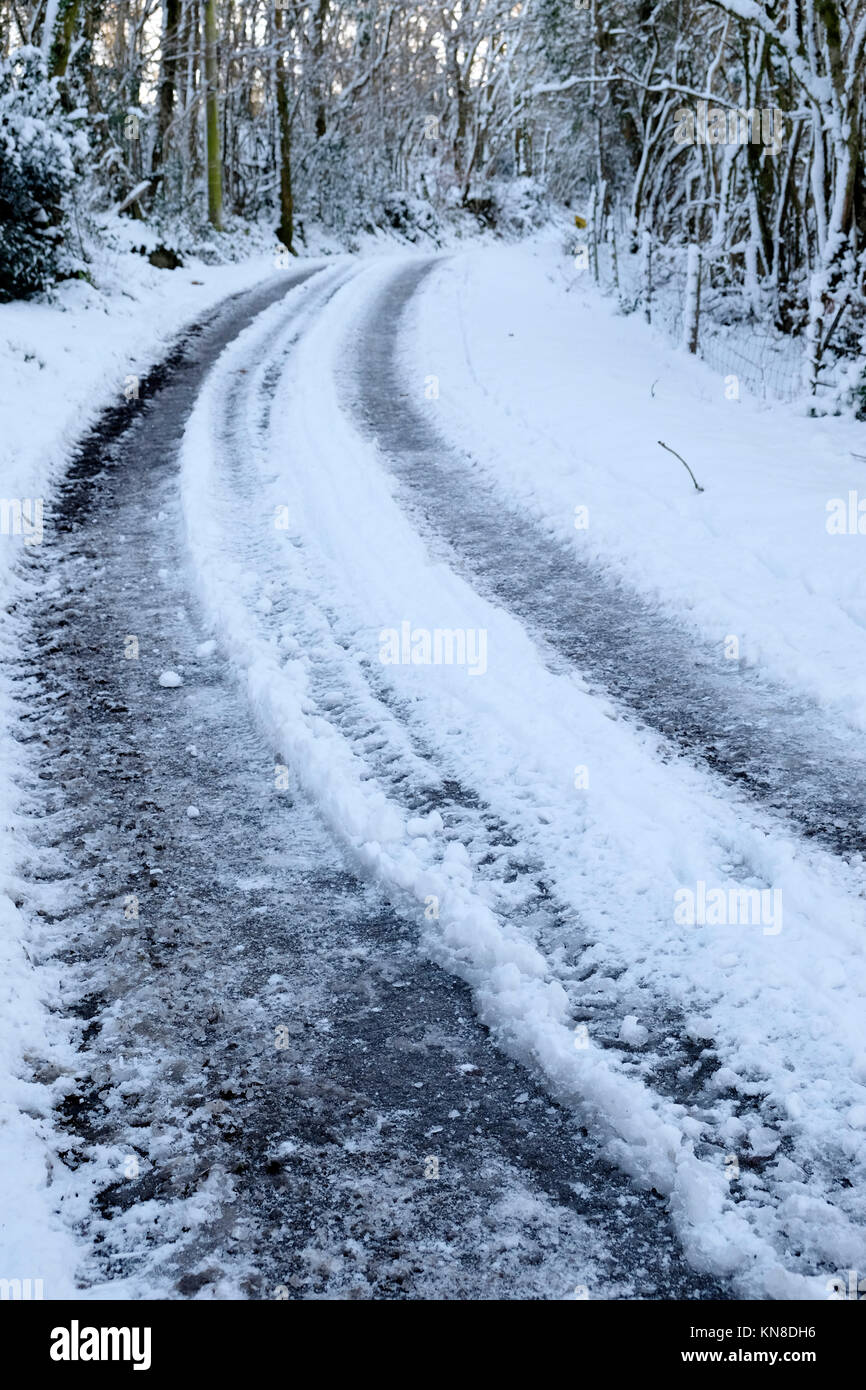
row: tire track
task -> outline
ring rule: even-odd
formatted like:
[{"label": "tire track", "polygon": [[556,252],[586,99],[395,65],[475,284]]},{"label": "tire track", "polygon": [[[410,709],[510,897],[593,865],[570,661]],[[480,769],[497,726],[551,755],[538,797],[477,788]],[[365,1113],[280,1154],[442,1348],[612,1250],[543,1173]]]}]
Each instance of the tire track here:
[{"label": "tire track", "polygon": [[[73,460],[30,577],[45,579],[43,596],[22,608],[22,738],[47,794],[30,826],[35,855],[28,890],[52,959],[65,963],[64,1012],[76,1022],[80,1063],[59,1110],[57,1203],[83,1239],[81,1288],[136,1297],[559,1298],[579,1284],[601,1297],[721,1297],[725,1289],[694,1274],[681,1257],[660,1197],[639,1193],[601,1157],[592,1137],[521,1068],[501,1055],[475,1019],[467,987],[418,956],[415,930],[373,886],[360,881],[295,785],[274,787],[274,753],[258,738],[228,662],[201,643],[201,621],[189,591],[177,493],[176,446],[205,375],[227,342],[287,289],[285,281],[236,299],[192,332],[142,384],[140,402],[106,414]],[[157,678],[167,667],[181,672],[183,687],[162,688]],[[236,544],[247,526],[242,512],[226,538]]]},{"label": "tire track", "polygon": [[[327,571],[331,540],[290,528],[278,540],[266,499],[282,497],[282,492],[269,492],[279,451],[288,474],[317,467],[318,448],[325,453],[325,487],[335,493],[324,436],[304,434],[304,409],[292,406],[292,389],[300,402],[313,392],[313,379],[295,375],[290,353],[297,335],[285,347],[278,344],[260,361],[255,346],[235,358],[233,381],[214,400],[209,426],[221,439],[220,471],[207,482],[218,525],[207,546],[231,559],[232,589],[241,584],[246,618],[232,617],[232,625],[251,623],[263,651],[279,652],[285,669],[301,664],[302,708],[337,732],[358,759],[362,776],[410,816],[439,818],[434,839],[467,854],[475,886],[495,913],[556,962],[555,976],[567,985],[574,1021],[592,1024],[593,1044],[612,1052],[624,1069],[636,1070],[654,1093],[684,1106],[701,1131],[697,1155],[721,1173],[731,1144],[721,1133],[732,1117],[766,1134],[784,1125],[784,1117],[759,1088],[732,1092],[713,1083],[721,1063],[716,1046],[689,1033],[682,1009],[665,996],[619,989],[616,970],[592,952],[582,960],[588,941],[572,904],[559,900],[524,824],[519,831],[465,781],[432,744],[422,721],[400,702],[357,636],[357,615],[337,607]],[[750,1195],[768,1204],[775,1200],[764,1174],[771,1157],[747,1153],[742,1164]],[[633,1011],[646,1021],[651,1039],[637,1061],[621,1035],[622,1016]],[[271,425],[271,401],[278,390],[286,403],[277,425]],[[237,535],[231,520],[241,512],[256,523]],[[735,1204],[743,1194],[735,1181],[730,1190]],[[780,1137],[785,1152],[791,1140]]]},{"label": "tire track", "polygon": [[401,268],[371,307],[346,360],[346,402],[380,448],[400,487],[401,502],[447,564],[467,577],[480,592],[506,607],[528,627],[554,667],[565,661],[671,743],[671,750],[708,769],[839,855],[860,859],[866,842],[866,753],[851,736],[844,739],[817,705],[730,662],[601,569],[586,562],[496,490],[466,456],[450,447],[436,432],[430,418],[413,405],[400,374],[396,352],[402,321],[413,296],[437,262]]}]

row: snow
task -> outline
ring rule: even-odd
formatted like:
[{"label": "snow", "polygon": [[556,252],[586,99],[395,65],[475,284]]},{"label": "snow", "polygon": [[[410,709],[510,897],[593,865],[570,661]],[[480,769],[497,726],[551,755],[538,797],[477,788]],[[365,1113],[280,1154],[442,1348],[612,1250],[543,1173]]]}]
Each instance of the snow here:
[{"label": "snow", "polygon": [[[864,500],[864,428],[849,418],[811,418],[749,399],[741,382],[738,399],[728,398],[732,385],[670,344],[636,316],[624,320],[582,275],[575,275],[550,240],[462,253],[439,265],[418,296],[409,348],[411,380],[419,384],[430,373],[440,378],[438,400],[421,400],[439,428],[472,455],[474,463],[506,488],[516,504],[543,520],[553,536],[617,573],[723,649],[728,637],[736,637],[741,658],[828,705],[853,729],[866,729],[866,534],[828,530],[833,501]],[[657,447],[661,439],[687,460],[705,491],[697,496],[680,464]],[[588,508],[588,527],[575,530],[577,506]]]},{"label": "snow", "polygon": [[634,1047],[640,1047],[646,1042],[649,1036],[648,1029],[641,1025],[635,1015],[627,1015],[623,1020],[619,1033],[620,1040]]},{"label": "snow", "polygon": [[[414,511],[356,407],[357,364],[372,356],[365,316],[408,261],[391,257],[329,266],[258,317],[223,353],[198,398],[182,443],[180,481],[192,577],[213,636],[194,647],[198,661],[226,655],[271,746],[363,872],[415,923],[429,957],[471,985],[478,1013],[498,1041],[602,1137],[608,1155],[641,1186],[665,1194],[690,1263],[753,1298],[825,1298],[827,1270],[866,1266],[866,944],[863,937],[864,863],[803,841],[783,820],[680,758],[538,643],[514,615],[477,591],[443,540]],[[726,394],[724,382],[634,318],[625,319],[543,239],[531,244],[466,250],[439,262],[417,296],[399,347],[404,395],[426,413],[449,450],[499,490],[503,513],[535,516],[555,543],[620,577],[721,652],[734,637],[739,658],[819,702],[838,722],[840,759],[866,725],[866,592],[856,500],[856,534],[828,530],[828,502],[858,491],[862,429],[848,419],[813,419]],[[261,262],[222,270],[138,271],[128,301],[68,285],[57,304],[0,308],[0,363],[12,386],[0,423],[8,443],[3,493],[47,499],[74,437],[195,311],[269,273]],[[44,1166],[51,1092],[19,1081],[25,1052],[49,1058],[61,1085],[75,1067],[61,1020],[48,1016],[53,976],[31,967],[15,869],[22,845],[22,790],[14,781],[11,699],[0,690],[0,898],[4,1004],[0,1032],[0,1145],[9,1199],[0,1239],[5,1264],[26,1276],[37,1254],[55,1289],[69,1288],[75,1251],[53,1214]],[[21,538],[0,538],[0,610],[22,592]],[[684,456],[704,490],[699,494],[660,440]],[[719,1064],[704,1090],[691,1080],[708,1061]],[[751,1155],[733,1191],[729,1159]],[[183,675],[166,668],[157,683],[178,689]],[[763,915],[736,916],[745,892]],[[311,1245],[305,1255],[314,1268],[333,1259]],[[676,915],[684,893],[702,911]]]},{"label": "snow", "polygon": [[[304,306],[287,329],[275,307],[229,347],[197,405],[183,447],[183,486],[192,557],[206,609],[264,727],[360,863],[391,892],[415,901],[431,955],[472,984],[479,1012],[505,1047],[542,1070],[552,1093],[583,1109],[610,1138],[610,1154],[640,1181],[668,1194],[681,1237],[696,1268],[735,1277],[749,1296],[821,1297],[823,1280],[800,1273],[786,1231],[813,1169],[814,1215],[798,1235],[809,1268],[846,1256],[863,1263],[861,1160],[841,1118],[865,1098],[856,1068],[865,1053],[862,870],[811,848],[693,768],[660,761],[657,739],[626,725],[571,672],[552,671],[517,621],[482,598],[428,547],[400,506],[386,468],[347,411],[339,389],[340,346],[395,269],[376,265],[345,285],[304,287]],[[576,501],[589,501],[593,545],[643,584],[707,624],[723,598],[727,625],[771,642],[770,616],[803,611],[792,599],[790,575],[759,562],[759,524],[744,508],[746,463],[730,462],[748,443],[769,449],[770,482],[750,474],[752,493],[767,500],[782,477],[800,512],[821,497],[803,463],[789,456],[805,425],[751,411],[734,419],[708,395],[718,384],[699,365],[668,354],[635,323],[615,322],[598,299],[566,297],[539,258],[510,247],[500,254],[454,258],[431,286],[405,376],[408,391],[435,370],[462,438],[523,506],[538,509],[567,536]],[[351,738],[315,691],[319,680],[330,696],[339,682],[382,744],[406,742],[390,710],[400,708],[414,737],[436,750],[436,761],[498,809],[574,916],[540,932],[509,919],[507,886],[480,872],[492,847],[479,832],[473,846],[438,832],[423,838],[362,738]],[[631,1056],[645,1017],[656,1014],[656,1049],[669,1023],[657,1012],[660,998],[683,1012],[685,1033],[716,1050],[735,1103],[720,1089],[712,1113],[691,1113],[650,1085],[651,1066]],[[671,911],[677,885],[703,883],[781,889],[786,904],[783,935],[729,926],[682,932]],[[458,665],[379,660],[381,630],[398,629],[407,616],[417,628],[486,632],[490,670],[474,681]],[[795,1161],[754,1182],[754,1202],[733,1203],[723,1161],[733,1135],[746,1133],[774,1114]],[[628,1053],[595,1040],[576,1049],[572,1010],[588,997],[580,977],[593,963],[598,1000],[618,1021]],[[650,468],[638,430],[656,439],[661,424],[705,475],[709,517],[679,469]],[[253,426],[264,373],[277,361],[284,367],[267,434]],[[243,457],[260,474],[254,495],[233,493],[231,459]],[[572,769],[579,763],[601,770],[589,798],[573,796]],[[803,682],[820,669],[803,641],[788,661]],[[613,443],[598,443],[615,394],[635,405],[612,416]],[[573,381],[583,377],[588,423],[577,422]],[[707,406],[717,446],[697,454]],[[849,425],[818,422],[820,437],[845,440]],[[242,502],[253,510],[243,539],[231,522]],[[730,530],[742,533],[733,570],[726,556]],[[790,553],[785,529],[770,526],[771,545]],[[274,507],[283,505],[292,531],[273,529]],[[653,401],[648,388],[661,371],[666,390]],[[507,368],[510,332],[524,344]],[[765,581],[758,593],[742,581],[744,571]],[[855,1188],[836,1186],[842,1161]],[[831,975],[816,978],[815,960],[831,962]],[[789,651],[790,625],[773,651]],[[265,586],[276,613],[258,602]],[[285,661],[287,618],[294,643]],[[568,962],[579,943],[579,971]]]}]

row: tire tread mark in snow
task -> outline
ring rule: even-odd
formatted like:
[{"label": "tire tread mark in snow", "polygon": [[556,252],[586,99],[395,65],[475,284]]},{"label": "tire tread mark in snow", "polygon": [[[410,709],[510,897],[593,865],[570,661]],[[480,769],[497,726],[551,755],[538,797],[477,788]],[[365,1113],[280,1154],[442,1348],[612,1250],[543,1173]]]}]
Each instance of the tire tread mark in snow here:
[{"label": "tire tread mark in snow", "polygon": [[[710,1081],[720,1065],[715,1049],[690,1037],[680,1008],[666,998],[625,995],[610,988],[619,971],[595,963],[589,970],[583,963],[584,940],[578,914],[550,890],[541,857],[535,858],[499,814],[432,751],[426,731],[396,697],[375,662],[356,648],[353,622],[318,595],[329,590],[322,558],[300,533],[286,532],[283,543],[305,556],[298,572],[293,554],[288,566],[269,522],[237,535],[231,519],[241,511],[253,511],[256,495],[263,496],[272,471],[272,451],[292,446],[291,413],[267,451],[259,438],[251,439],[245,422],[257,419],[263,432],[269,427],[269,398],[276,390],[289,350],[275,342],[272,350],[280,362],[259,362],[252,348],[220,402],[217,430],[224,445],[219,489],[226,546],[232,549],[243,573],[257,576],[266,605],[257,604],[256,620],[279,650],[287,625],[306,657],[305,677],[319,718],[327,720],[351,746],[380,789],[411,816],[440,812],[446,840],[458,840],[470,853],[477,880],[485,883],[493,908],[548,954],[548,941],[554,943],[559,977],[570,978],[573,1021],[591,1024],[595,1043],[613,1051],[629,1067],[634,1061],[620,1034],[623,1015],[635,1011],[650,1029],[650,1048],[642,1053],[643,1076],[656,1091],[676,1100],[700,1119],[706,1133],[704,1154],[720,1162],[729,1145],[713,1135],[712,1119],[717,1097]],[[738,1118],[773,1127],[776,1118],[771,1108],[749,1093],[730,1096]],[[260,459],[260,477],[257,485],[248,461]],[[301,455],[289,466],[303,468],[309,464]],[[564,937],[570,941],[566,957],[561,944]]]},{"label": "tire tread mark in snow", "polygon": [[597,564],[585,562],[571,545],[560,541],[481,476],[470,457],[445,444],[426,415],[409,400],[396,358],[401,322],[415,292],[437,263],[429,261],[398,271],[370,309],[346,375],[350,405],[379,446],[402,489],[402,502],[432,539],[449,550],[449,562],[486,594],[518,616],[548,651],[553,664],[564,658],[696,763],[710,769],[838,854],[860,856],[866,841],[866,755],[849,737],[844,744],[820,707],[732,661],[677,624]]},{"label": "tire tread mark in snow", "polygon": [[[267,578],[269,611],[261,617],[278,646],[285,619],[304,632],[303,647],[309,654],[307,679],[319,713],[351,744],[382,789],[408,814],[423,817],[436,810],[443,818],[445,839],[459,841],[469,852],[479,880],[486,881],[494,895],[492,906],[547,953],[549,940],[556,943],[559,976],[571,974],[581,984],[573,1000],[574,1022],[592,1024],[595,1043],[630,1061],[619,1035],[623,1013],[637,1012],[649,1028],[656,1059],[650,1078],[655,1089],[685,1105],[703,1108],[708,1102],[707,1083],[720,1065],[712,1050],[688,1037],[681,1011],[665,1000],[611,994],[609,984],[622,972],[597,964],[588,970],[581,961],[587,943],[573,907],[559,899],[550,887],[544,865],[494,809],[441,760],[374,663],[345,660],[354,635],[337,610],[291,587],[269,544],[257,543],[244,533],[244,569]],[[224,474],[232,489],[226,518],[254,505],[256,488],[246,463],[251,453],[242,423],[253,416],[267,423],[270,397],[279,385],[279,364],[264,369],[255,399],[241,400],[257,391],[252,372],[239,375],[221,403]],[[752,1097],[738,1096],[735,1103],[741,1119],[755,1111]],[[570,946],[566,958],[561,946],[566,921]],[[604,977],[604,996],[594,993],[596,976]],[[304,551],[303,536],[294,535],[290,543]],[[290,349],[280,348],[281,363]]]}]

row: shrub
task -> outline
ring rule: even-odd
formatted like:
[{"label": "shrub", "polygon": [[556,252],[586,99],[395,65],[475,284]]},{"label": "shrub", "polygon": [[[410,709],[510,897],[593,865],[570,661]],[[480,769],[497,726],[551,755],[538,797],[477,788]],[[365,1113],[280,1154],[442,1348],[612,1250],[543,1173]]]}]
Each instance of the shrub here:
[{"label": "shrub", "polygon": [[0,62],[0,301],[27,297],[48,287],[71,265],[64,246],[64,199],[76,175],[76,161],[84,152],[84,136],[76,131],[75,118],[63,110],[56,82],[49,80],[43,55],[33,47],[18,49]]}]

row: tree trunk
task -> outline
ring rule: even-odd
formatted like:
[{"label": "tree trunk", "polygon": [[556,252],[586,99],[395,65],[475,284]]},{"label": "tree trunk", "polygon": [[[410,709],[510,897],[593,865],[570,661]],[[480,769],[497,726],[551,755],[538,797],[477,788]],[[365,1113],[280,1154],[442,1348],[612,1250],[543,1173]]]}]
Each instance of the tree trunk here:
[{"label": "tree trunk", "polygon": [[188,204],[192,195],[192,189],[199,177],[200,159],[200,139],[197,97],[197,79],[200,68],[200,20],[198,0],[183,0],[183,10],[181,22],[181,52],[186,54],[186,67],[184,101],[184,146],[181,176],[181,197],[184,205]]},{"label": "tree trunk", "polygon": [[[59,0],[54,16],[53,33],[46,36],[48,53],[48,68],[50,77],[63,77],[66,73],[71,47],[80,8],[81,0]],[[46,21],[50,23],[50,7]]]},{"label": "tree trunk", "polygon": [[312,19],[314,36],[312,49],[313,67],[313,79],[311,92],[315,116],[315,131],[317,140],[323,139],[327,129],[325,104],[322,95],[322,68],[324,53],[324,29],[330,0],[318,0],[313,9]]},{"label": "tree trunk", "polygon": [[205,0],[205,68],[206,90],[206,137],[207,159],[208,211],[209,220],[216,230],[222,230],[222,177],[220,149],[218,98],[217,45],[217,34],[215,0]]},{"label": "tree trunk", "polygon": [[[284,52],[280,46],[276,63],[276,100],[278,120],[280,224],[277,229],[277,237],[291,254],[295,254],[293,243],[293,199],[291,169],[291,123]],[[281,35],[284,28],[284,11],[280,4],[280,0],[276,0],[275,23],[277,34]]]},{"label": "tree trunk", "polygon": [[176,97],[177,43],[181,4],[179,0],[164,0],[163,29],[161,51],[162,60],[159,90],[159,100],[157,134],[152,156],[151,171],[155,172],[165,161],[167,133],[173,117]]}]

